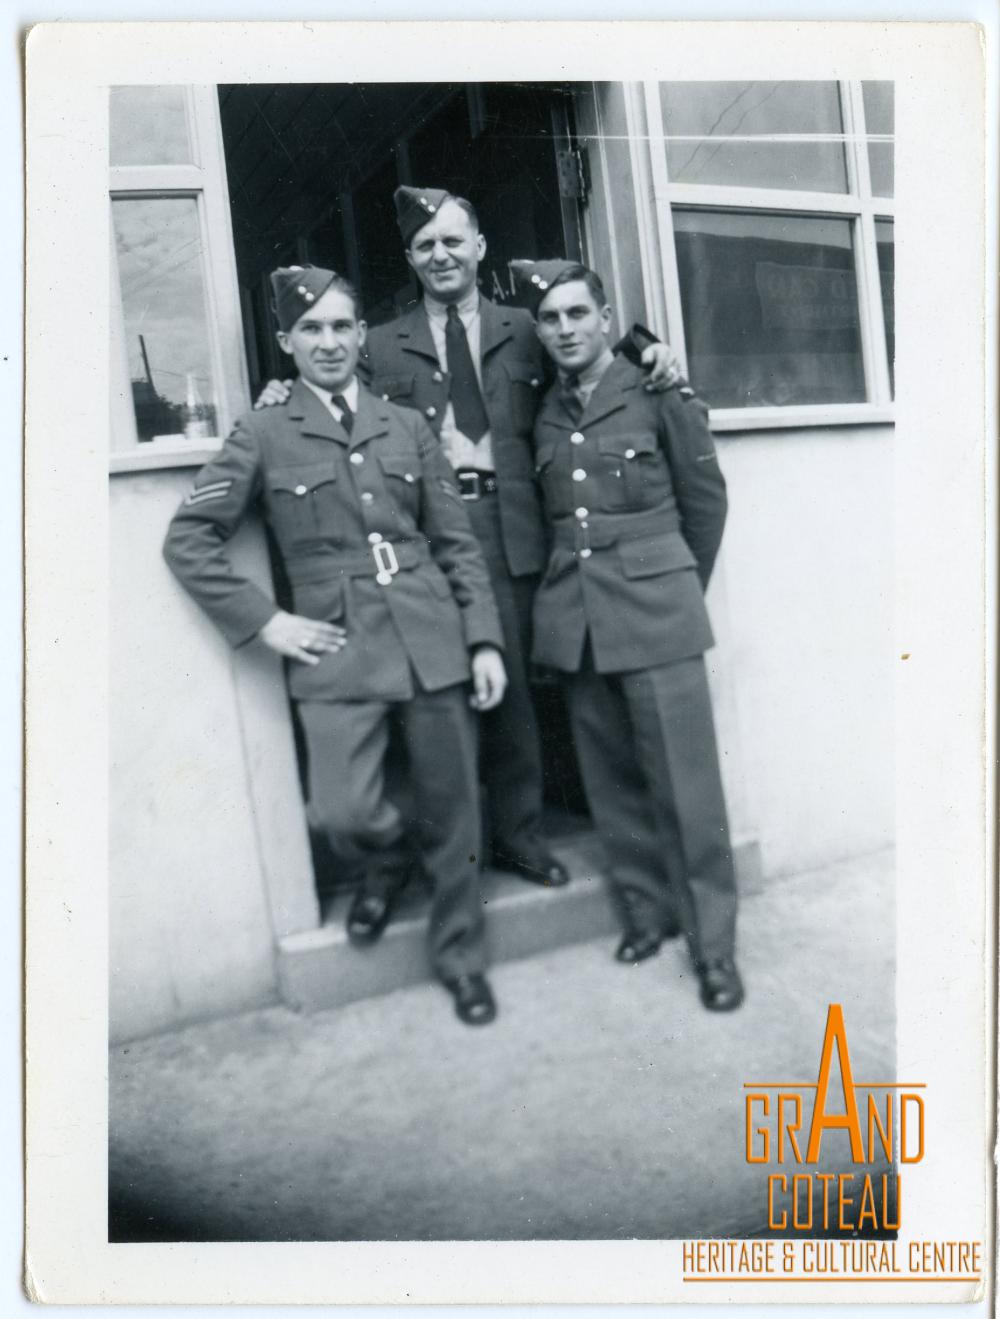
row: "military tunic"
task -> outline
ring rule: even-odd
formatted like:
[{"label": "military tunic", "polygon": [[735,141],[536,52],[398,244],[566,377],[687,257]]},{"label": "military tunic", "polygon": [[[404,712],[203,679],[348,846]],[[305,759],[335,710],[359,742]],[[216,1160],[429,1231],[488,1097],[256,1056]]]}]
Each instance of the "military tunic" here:
[{"label": "military tunic", "polygon": [[736,904],[732,858],[703,654],[713,640],[703,596],[721,540],[726,511],[725,487],[701,402],[672,390],[655,396],[643,390],[641,370],[617,357],[604,373],[578,420],[568,413],[556,385],[547,392],[536,423],[536,463],[554,539],[548,566],[535,598],[534,659],[566,673],[570,715],[588,802],[609,853],[612,891],[624,923],[631,928],[666,928],[678,919],[699,957],[731,955]]},{"label": "military tunic", "polygon": [[443,977],[482,969],[482,911],[478,893],[479,813],[475,763],[475,730],[464,684],[469,677],[469,649],[482,644],[502,647],[502,633],[485,566],[452,473],[433,435],[419,416],[361,390],[350,435],[305,385],[297,381],[286,409],[250,414],[239,421],[218,456],[203,469],[171,524],[163,551],[172,571],[235,646],[252,639],[277,610],[272,598],[233,570],[224,544],[253,505],[259,502],[290,582],[296,613],[344,626],[348,640],[339,654],[323,654],[317,665],[289,664],[289,687],[299,709],[308,744],[311,819],[326,828],[335,853],[372,862],[401,849],[404,823],[384,794],[383,765],[390,715],[400,720],[410,750],[418,815],[424,823],[424,863],[436,889],[430,924],[432,959]]}]

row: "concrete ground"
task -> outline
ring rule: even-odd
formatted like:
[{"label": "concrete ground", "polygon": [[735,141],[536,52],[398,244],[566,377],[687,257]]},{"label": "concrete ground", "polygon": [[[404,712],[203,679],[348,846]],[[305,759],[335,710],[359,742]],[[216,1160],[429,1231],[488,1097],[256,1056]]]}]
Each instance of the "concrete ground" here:
[{"label": "concrete ground", "polygon": [[[638,968],[613,962],[613,939],[578,944],[493,969],[500,1014],[496,1024],[475,1030],[458,1023],[446,993],[431,983],[306,1017],[277,1007],[115,1047],[110,1058],[111,1240],[614,1239],[752,1235],[766,1230],[766,1173],[744,1159],[744,1082],[816,1080],[828,1003],[843,1004],[855,1079],[884,1082],[894,1075],[892,858],[881,854],[780,881],[743,902],[740,924],[740,963],[748,990],[742,1011],[714,1016],[701,1008],[687,955],[676,941]],[[828,1154],[836,1167],[838,1133],[832,1134]]]}]

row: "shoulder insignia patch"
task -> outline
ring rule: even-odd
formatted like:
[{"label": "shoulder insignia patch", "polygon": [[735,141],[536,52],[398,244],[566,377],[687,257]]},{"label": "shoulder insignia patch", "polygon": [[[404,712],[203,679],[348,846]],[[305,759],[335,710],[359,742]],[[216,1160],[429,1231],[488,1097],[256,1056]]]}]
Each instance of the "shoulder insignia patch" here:
[{"label": "shoulder insignia patch", "polygon": [[225,479],[192,489],[184,502],[187,507],[225,497],[229,492],[233,484],[233,479]]}]

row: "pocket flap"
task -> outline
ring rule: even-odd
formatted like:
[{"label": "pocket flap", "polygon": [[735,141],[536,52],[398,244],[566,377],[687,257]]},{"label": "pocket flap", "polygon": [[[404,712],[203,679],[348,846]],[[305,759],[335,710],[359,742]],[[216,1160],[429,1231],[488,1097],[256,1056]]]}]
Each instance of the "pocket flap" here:
[{"label": "pocket flap", "polygon": [[540,389],[544,382],[541,369],[528,362],[518,361],[505,361],[505,368],[510,378],[515,381],[527,384],[533,388]]},{"label": "pocket flap", "polygon": [[414,387],[415,378],[413,374],[397,376],[374,376],[371,383],[371,392],[383,400],[391,400],[412,395]]},{"label": "pocket flap", "polygon": [[631,459],[641,454],[654,454],[657,450],[657,443],[655,437],[649,434],[631,434],[602,437],[598,438],[598,448],[601,453],[609,454],[626,459]]},{"label": "pocket flap", "polygon": [[409,483],[415,482],[419,473],[419,467],[416,459],[405,455],[397,455],[388,454],[379,456],[379,462],[384,472],[388,475],[403,479]]},{"label": "pocket flap", "polygon": [[677,570],[696,567],[696,561],[683,537],[678,533],[669,533],[665,535],[618,542],[618,552],[625,578],[639,578],[667,573]]},{"label": "pocket flap", "polygon": [[266,483],[269,490],[286,492],[299,496],[307,495],[320,486],[337,480],[336,468],[330,463],[270,469],[266,475]]}]

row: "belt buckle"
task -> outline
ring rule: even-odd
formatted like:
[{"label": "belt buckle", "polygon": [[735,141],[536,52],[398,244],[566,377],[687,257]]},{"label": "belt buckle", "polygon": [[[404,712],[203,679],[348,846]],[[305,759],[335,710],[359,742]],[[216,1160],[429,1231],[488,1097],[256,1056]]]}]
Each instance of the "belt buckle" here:
[{"label": "belt buckle", "polygon": [[372,546],[372,552],[377,570],[376,575],[376,581],[381,585],[388,585],[399,570],[398,560],[393,545],[386,541],[380,541]]},{"label": "belt buckle", "polygon": [[[479,473],[474,471],[466,471],[457,474],[460,497],[465,500],[479,500],[481,496],[481,486]],[[466,487],[466,482],[470,484],[471,489]]]}]

